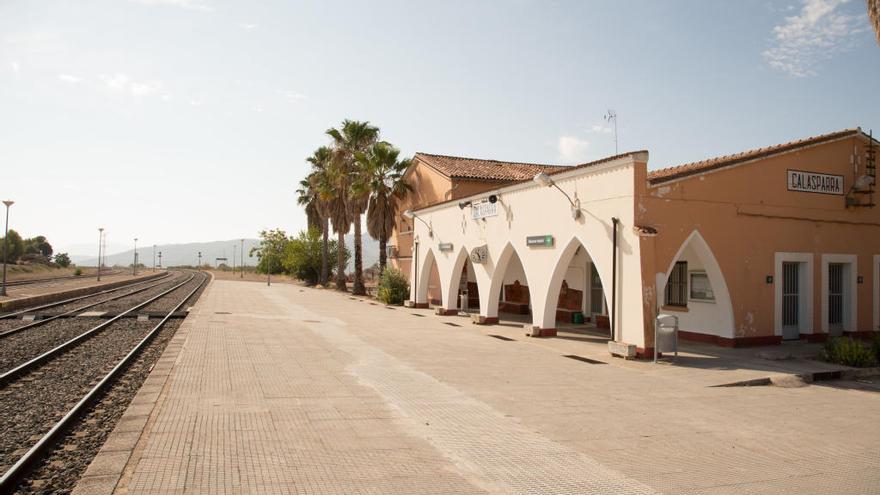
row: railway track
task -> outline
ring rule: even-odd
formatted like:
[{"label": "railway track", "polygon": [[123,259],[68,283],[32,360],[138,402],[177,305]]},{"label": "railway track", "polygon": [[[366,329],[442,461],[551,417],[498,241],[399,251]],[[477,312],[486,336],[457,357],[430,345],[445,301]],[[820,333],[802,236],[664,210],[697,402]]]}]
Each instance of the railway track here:
[{"label": "railway track", "polygon": [[89,294],[69,298],[62,300],[30,307],[6,313],[0,314],[0,320],[6,320],[34,313],[43,310],[58,307],[111,293],[117,292],[150,283],[170,276],[170,273],[165,273],[156,278],[131,282],[131,283]]},{"label": "railway track", "polygon": [[[116,383],[138,356],[163,329],[176,313],[204,287],[208,279],[207,273],[190,272],[184,279],[178,278],[162,287],[159,293],[131,305],[128,309],[59,345],[3,373],[0,377],[0,431],[5,432],[0,441],[0,471],[5,471],[0,480],[0,493],[11,492],[30,468],[40,461],[47,451],[109,387]],[[165,314],[158,323],[125,317],[131,313],[148,307],[162,307]]]},{"label": "railway track", "polygon": [[[28,279],[10,280],[6,281],[6,286],[9,287],[29,285],[67,280],[82,279],[89,278],[95,275],[81,275],[77,276],[75,275],[67,276],[49,277]],[[101,276],[109,276],[118,274],[123,272],[120,270],[113,270],[105,272],[102,270]]]}]

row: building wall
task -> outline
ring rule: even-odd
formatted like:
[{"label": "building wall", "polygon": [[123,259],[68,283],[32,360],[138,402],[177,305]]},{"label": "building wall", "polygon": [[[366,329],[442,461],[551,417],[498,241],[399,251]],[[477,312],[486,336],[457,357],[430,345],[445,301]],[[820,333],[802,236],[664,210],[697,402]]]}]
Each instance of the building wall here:
[{"label": "building wall", "polygon": [[[595,261],[609,304],[612,275],[612,217],[620,218],[617,299],[618,339],[642,347],[645,343],[642,305],[641,245],[634,231],[634,181],[637,176],[644,177],[647,165],[647,153],[640,153],[590,167],[553,175],[560,188],[581,199],[583,218],[573,220],[568,200],[557,190],[530,182],[500,189],[498,215],[481,220],[471,220],[469,212],[452,203],[433,206],[416,212],[433,226],[433,237],[429,236],[427,227],[418,221],[415,226],[415,234],[419,244],[419,264],[412,272],[421,278],[426,276],[423,259],[435,258],[443,287],[443,305],[448,308],[457,288],[457,275],[470,252],[476,247],[486,245],[489,258],[474,269],[479,289],[481,315],[490,319],[497,318],[499,295],[508,264],[515,251],[521,261],[530,290],[533,326],[544,329],[555,328],[556,306],[562,281],[567,275],[578,248],[584,253],[584,258],[575,264],[584,264],[587,255]],[[553,247],[527,247],[526,237],[549,234],[555,238]],[[581,267],[570,283],[583,290],[585,276]],[[453,243],[453,251],[440,252],[437,246],[441,243]],[[414,292],[411,296],[416,303],[425,303],[426,295]]]},{"label": "building wall", "polygon": [[[801,253],[813,266],[808,278],[813,292],[809,299],[812,326],[806,333],[821,334],[827,296],[823,292],[823,255],[852,255],[857,262],[857,276],[863,277],[863,283],[855,285],[855,317],[850,331],[870,331],[878,296],[872,289],[874,282],[873,257],[880,253],[880,208],[845,208],[844,196],[787,191],[787,169],[844,175],[844,191],[848,190],[855,178],[864,173],[864,141],[854,136],[726,169],[698,174],[684,179],[645,188],[636,193],[637,222],[655,227],[659,232],[656,237],[642,240],[645,262],[642,275],[648,283],[643,289],[655,311],[671,266],[686,240],[696,232],[709,248],[719,267],[730,296],[733,324],[731,334],[724,337],[752,343],[779,341],[781,337],[776,299],[782,282],[777,273],[778,253]],[[723,336],[714,322],[695,306],[692,311],[680,315],[693,331]],[[655,272],[655,284],[651,285],[648,269]]]}]

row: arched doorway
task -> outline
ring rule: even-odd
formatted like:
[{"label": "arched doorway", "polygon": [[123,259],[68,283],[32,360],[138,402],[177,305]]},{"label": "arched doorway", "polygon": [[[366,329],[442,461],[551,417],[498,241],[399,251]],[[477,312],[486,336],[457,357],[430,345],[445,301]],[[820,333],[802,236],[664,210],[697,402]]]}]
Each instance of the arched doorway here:
[{"label": "arched doorway", "polygon": [[479,312],[480,306],[479,288],[474,265],[470,259],[468,250],[462,246],[457,255],[447,285],[443,292],[447,295],[443,302],[446,308],[452,310],[457,309],[464,312]]},{"label": "arched doorway", "polygon": [[572,238],[563,250],[556,264],[550,283],[542,328],[553,328],[584,329],[595,328],[604,334],[610,330],[610,322],[608,316],[608,305],[602,268],[591,255],[585,245],[577,238]]},{"label": "arched doorway", "polygon": [[503,249],[496,263],[488,294],[488,306],[486,315],[491,318],[502,318],[524,323],[530,321],[532,312],[531,295],[528,281],[522,261],[510,242]]}]

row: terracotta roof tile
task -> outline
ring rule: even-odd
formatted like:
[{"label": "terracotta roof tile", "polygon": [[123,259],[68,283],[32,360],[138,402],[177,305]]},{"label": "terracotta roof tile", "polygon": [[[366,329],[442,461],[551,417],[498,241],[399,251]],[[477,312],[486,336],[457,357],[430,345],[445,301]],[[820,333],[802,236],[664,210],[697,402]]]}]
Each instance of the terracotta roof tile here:
[{"label": "terracotta roof tile", "polygon": [[496,160],[470,158],[431,154],[418,152],[415,158],[432,167],[449,178],[507,182],[516,182],[526,180],[531,180],[534,175],[540,172],[545,172],[549,173],[570,168],[566,166],[498,161]]},{"label": "terracotta roof tile", "polygon": [[863,133],[859,128],[854,128],[802,139],[785,143],[746,151],[730,155],[722,156],[672,167],[649,171],[648,176],[649,183],[653,185],[716,169],[734,165],[751,160],[791,151],[804,147]]}]

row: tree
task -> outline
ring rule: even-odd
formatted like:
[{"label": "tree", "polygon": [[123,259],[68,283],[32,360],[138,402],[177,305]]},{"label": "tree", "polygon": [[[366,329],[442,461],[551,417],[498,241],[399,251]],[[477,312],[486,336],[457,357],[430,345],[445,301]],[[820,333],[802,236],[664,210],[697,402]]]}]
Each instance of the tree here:
[{"label": "tree", "polygon": [[70,266],[71,260],[68,253],[57,253],[54,257],[54,262],[58,265],[63,268]]},{"label": "tree", "polygon": [[260,245],[251,249],[249,254],[252,256],[256,254],[258,258],[258,263],[256,269],[257,273],[270,273],[275,274],[280,273],[284,270],[280,261],[286,245],[289,241],[286,233],[282,229],[262,230],[259,235],[261,240]]},{"label": "tree", "polygon": [[48,260],[51,256],[53,252],[53,248],[48,242],[45,236],[40,235],[33,238],[30,238],[23,241],[23,246],[24,254],[37,254],[41,255]]},{"label": "tree", "polygon": [[[299,233],[298,237],[290,240],[285,247],[282,263],[285,272],[311,285],[317,284],[320,280],[322,265],[322,235],[319,229],[313,227]],[[338,245],[337,241],[331,241],[328,246],[330,255],[337,256]],[[346,249],[343,255],[347,262],[349,255]]]},{"label": "tree", "polygon": [[330,275],[329,264],[331,257],[329,250],[329,225],[331,213],[330,200],[335,193],[331,183],[328,171],[332,158],[332,149],[323,145],[315,151],[312,156],[307,158],[312,167],[312,172],[300,183],[300,187],[297,191],[298,195],[298,204],[305,207],[310,228],[315,221],[319,222],[322,235],[322,247],[321,270],[318,283],[325,286],[328,284]]},{"label": "tree", "polygon": [[[20,235],[15,230],[11,229],[8,232],[8,243],[6,246],[7,252],[6,256],[9,263],[15,263],[20,258],[24,251],[23,241]],[[5,239],[0,239],[0,242],[5,242]],[[3,249],[1,244],[0,249]]]},{"label": "tree", "polygon": [[868,14],[876,34],[877,40],[880,44],[880,0],[867,0]]},{"label": "tree", "polygon": [[387,264],[387,242],[392,233],[397,212],[398,201],[406,196],[413,188],[402,178],[411,163],[410,159],[398,160],[400,151],[389,143],[383,141],[375,144],[366,153],[360,152],[355,155],[362,171],[360,178],[354,189],[365,191],[369,198],[367,210],[367,230],[370,236],[379,241],[379,274],[383,273]]},{"label": "tree", "polygon": [[[342,204],[336,205],[335,208],[344,208],[346,212],[346,232],[349,224],[354,223],[354,279],[353,294],[366,295],[366,290],[363,282],[361,216],[367,206],[367,195],[352,190],[351,185],[357,181],[360,171],[355,158],[355,153],[367,151],[372,145],[378,141],[379,133],[378,127],[373,126],[367,121],[354,121],[345,119],[342,124],[341,129],[331,128],[325,132],[333,139],[334,153],[333,163],[338,169],[335,176],[338,181],[337,188],[337,195],[342,198]],[[337,275],[337,286],[339,289],[341,276]],[[345,290],[343,278],[341,289]],[[336,222],[333,227],[339,232]]]}]

